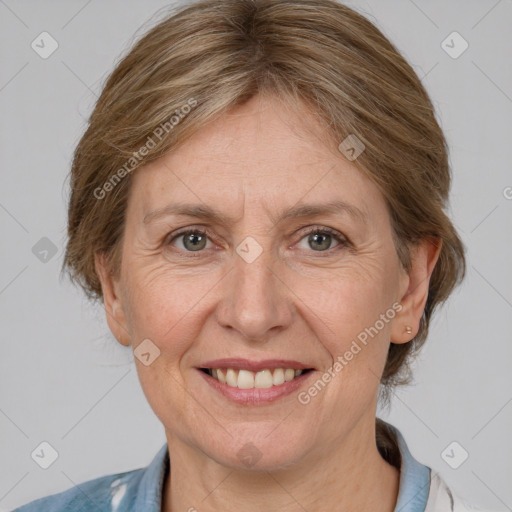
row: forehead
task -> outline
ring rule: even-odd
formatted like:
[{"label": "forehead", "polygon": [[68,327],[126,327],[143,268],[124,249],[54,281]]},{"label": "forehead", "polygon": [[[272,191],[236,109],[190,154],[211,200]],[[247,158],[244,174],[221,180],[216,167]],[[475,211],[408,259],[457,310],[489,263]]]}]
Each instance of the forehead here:
[{"label": "forehead", "polygon": [[384,213],[385,203],[379,190],[364,173],[325,143],[328,136],[324,127],[305,111],[289,111],[276,101],[255,97],[247,103],[237,107],[226,115],[213,121],[195,134],[177,149],[135,172],[132,187],[133,202],[146,215],[155,209],[176,201],[214,206],[230,214],[252,207],[264,210],[270,215],[283,207],[301,204],[343,201],[357,206],[361,211],[380,210],[380,214]]}]

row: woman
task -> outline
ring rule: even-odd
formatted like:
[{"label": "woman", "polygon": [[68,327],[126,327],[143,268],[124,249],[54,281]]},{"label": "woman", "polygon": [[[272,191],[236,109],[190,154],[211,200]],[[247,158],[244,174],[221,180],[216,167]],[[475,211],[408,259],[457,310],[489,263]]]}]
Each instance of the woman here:
[{"label": "woman", "polygon": [[165,428],[167,442],[147,468],[99,478],[17,509],[26,512],[34,510],[199,511],[263,510],[296,511],[346,510],[395,512],[469,510],[434,471],[413,459],[399,430],[375,417],[379,394],[407,381],[411,356],[425,341],[433,313],[465,275],[464,247],[446,213],[450,182],[446,143],[428,96],[416,74],[385,36],[363,16],[333,0],[204,0],[178,10],[145,35],[115,69],[106,84],[75,153],[72,169],[66,268],[89,296],[102,300],[110,329],[121,344],[133,348],[139,378],[147,400]]}]

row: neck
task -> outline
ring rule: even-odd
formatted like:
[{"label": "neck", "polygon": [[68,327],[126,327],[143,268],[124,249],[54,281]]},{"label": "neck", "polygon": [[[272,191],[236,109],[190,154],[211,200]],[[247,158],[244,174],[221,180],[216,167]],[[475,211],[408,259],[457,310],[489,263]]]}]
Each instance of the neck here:
[{"label": "neck", "polygon": [[399,482],[399,471],[384,460],[378,451],[375,440],[375,420],[362,428],[358,425],[346,435],[321,451],[309,454],[298,464],[286,469],[260,472],[235,470],[218,464],[202,452],[183,443],[167,432],[169,450],[172,455],[169,474],[164,486],[162,512],[190,511],[213,512],[220,510],[231,512],[242,510],[248,512],[266,510],[278,510],[282,512],[292,512],[308,510],[348,510],[393,512],[397,501]]}]

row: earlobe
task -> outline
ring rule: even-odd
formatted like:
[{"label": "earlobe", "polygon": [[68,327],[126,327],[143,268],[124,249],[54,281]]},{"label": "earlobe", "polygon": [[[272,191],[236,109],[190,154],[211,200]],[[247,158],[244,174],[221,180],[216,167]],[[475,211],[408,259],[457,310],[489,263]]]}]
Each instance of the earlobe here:
[{"label": "earlobe", "polygon": [[407,343],[414,338],[418,332],[422,315],[427,301],[429,289],[430,280],[441,251],[442,244],[442,240],[438,238],[432,239],[425,239],[410,248],[411,258],[411,267],[404,277],[405,288],[400,299],[400,303],[402,306],[400,313],[396,316],[392,327],[391,336],[391,342],[397,344]]},{"label": "earlobe", "polygon": [[127,328],[126,318],[123,307],[122,299],[119,295],[115,281],[109,268],[104,254],[97,252],[95,255],[95,266],[96,272],[100,280],[102,289],[105,311],[107,322],[111,331],[120,344],[130,346],[130,337]]}]

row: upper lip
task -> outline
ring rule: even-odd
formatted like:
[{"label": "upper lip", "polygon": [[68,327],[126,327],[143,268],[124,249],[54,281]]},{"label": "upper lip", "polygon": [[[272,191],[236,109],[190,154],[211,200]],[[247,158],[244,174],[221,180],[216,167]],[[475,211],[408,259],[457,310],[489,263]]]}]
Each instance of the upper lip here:
[{"label": "upper lip", "polygon": [[236,370],[247,370],[255,372],[267,369],[272,369],[281,368],[285,369],[289,368],[296,369],[313,369],[313,367],[295,360],[275,359],[271,359],[258,361],[239,358],[222,358],[224,359],[219,359],[208,361],[200,365],[199,368],[210,368],[214,369],[223,368],[230,368]]}]

